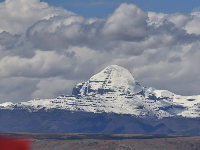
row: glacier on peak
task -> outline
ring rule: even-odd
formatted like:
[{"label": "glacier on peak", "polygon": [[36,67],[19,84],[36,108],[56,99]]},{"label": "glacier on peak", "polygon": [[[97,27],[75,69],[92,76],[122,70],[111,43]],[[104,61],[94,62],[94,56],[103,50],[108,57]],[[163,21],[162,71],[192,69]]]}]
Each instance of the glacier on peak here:
[{"label": "glacier on peak", "polygon": [[105,94],[109,92],[111,93],[113,92],[116,94],[134,94],[138,93],[142,91],[142,87],[140,85],[128,70],[122,67],[116,65],[112,65],[105,68],[105,69],[93,76],[86,82],[80,83],[82,84],[77,84],[77,85],[73,90],[72,95],[77,95],[79,94],[81,96],[86,95],[101,94]]}]

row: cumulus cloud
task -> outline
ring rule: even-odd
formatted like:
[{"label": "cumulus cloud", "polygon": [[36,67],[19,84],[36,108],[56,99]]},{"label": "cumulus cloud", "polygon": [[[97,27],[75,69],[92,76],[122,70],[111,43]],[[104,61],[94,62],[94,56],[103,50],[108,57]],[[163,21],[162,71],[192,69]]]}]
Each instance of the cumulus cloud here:
[{"label": "cumulus cloud", "polygon": [[191,13],[191,21],[187,22],[187,23],[184,28],[185,28],[186,31],[190,34],[194,34],[199,35],[200,33],[199,28],[198,28],[200,24],[200,12],[195,12]]},{"label": "cumulus cloud", "polygon": [[16,35],[14,36],[9,33],[5,31],[1,33],[0,34],[0,45],[5,48],[3,49],[6,50],[13,49],[14,48],[14,44],[18,41],[19,36]]},{"label": "cumulus cloud", "polygon": [[15,102],[24,101],[35,98],[53,98],[61,94],[70,94],[72,88],[76,83],[88,80],[93,74],[97,73],[109,65],[115,64],[128,68],[143,86],[151,86],[160,89],[167,89],[178,94],[187,95],[200,94],[200,89],[198,87],[200,83],[200,71],[198,66],[199,62],[200,53],[199,49],[200,45],[200,34],[199,30],[200,18],[200,12],[196,11],[189,14],[184,14],[178,13],[168,14],[152,12],[146,12],[134,4],[123,3],[111,14],[104,18],[85,18],[80,14],[76,14],[61,8],[50,6],[46,3],[36,0],[6,0],[0,4],[0,89],[0,102],[11,101]]},{"label": "cumulus cloud", "polygon": [[113,50],[119,47],[123,43],[119,43],[120,41],[123,42],[139,41],[143,40],[148,37],[147,21],[148,17],[146,12],[143,11],[135,5],[131,4],[125,4],[125,3],[115,10],[115,12],[105,19],[95,19],[84,20],[81,16],[75,15],[64,17],[54,17],[47,20],[43,20],[38,22],[28,29],[27,36],[37,47],[45,50],[56,49],[66,49],[70,46],[86,46],[93,49],[98,50]]},{"label": "cumulus cloud", "polygon": [[90,61],[85,61],[81,63],[79,61],[76,57],[69,57],[66,55],[60,55],[54,52],[38,51],[40,50],[37,50],[35,56],[31,58],[22,58],[18,56],[8,56],[1,59],[0,64],[0,77],[15,77],[36,78],[44,78],[59,77],[69,79],[82,79],[82,76],[86,75],[90,72],[87,70],[85,70],[85,73],[83,69],[87,69],[84,65],[88,67],[92,68],[92,60]]},{"label": "cumulus cloud", "polygon": [[30,95],[37,89],[36,87],[39,82],[39,80],[33,79],[28,79],[21,77],[10,77],[2,78],[1,76],[0,81],[0,90],[1,88],[0,97],[0,101],[1,103],[9,101],[16,102],[26,101],[31,98]]},{"label": "cumulus cloud", "polygon": [[[31,98],[33,99],[37,97],[40,98],[50,98],[50,100],[53,96],[54,98],[57,97],[59,95],[69,93],[67,94],[71,94],[73,88],[75,84],[76,84],[83,81],[81,80],[66,80],[58,78],[50,78],[42,80],[36,85],[37,89],[31,94]],[[44,94],[44,91],[48,91],[46,92]]]},{"label": "cumulus cloud", "polygon": [[183,14],[179,13],[169,14],[160,13],[152,12],[148,12],[148,16],[149,18],[148,23],[157,27],[163,24],[164,21],[168,20],[168,21],[173,23],[177,28],[181,28],[185,27],[185,26],[188,22],[192,20],[191,15],[192,14]]},{"label": "cumulus cloud", "polygon": [[0,26],[0,32],[6,31],[12,34],[18,34],[25,33],[28,28],[39,20],[45,19],[49,19],[50,17],[57,16],[67,16],[73,14],[73,13],[61,8],[57,8],[49,6],[48,4],[44,2],[40,2],[40,0],[7,0],[1,3],[0,4],[0,21],[1,19]]},{"label": "cumulus cloud", "polygon": [[148,17],[146,12],[142,11],[140,8],[135,5],[131,4],[127,4],[126,3],[122,4],[115,10],[113,14],[112,14],[108,17],[103,29],[103,34],[107,37],[113,39],[128,41],[142,40],[143,39],[147,36],[148,32],[146,28],[147,28],[147,22],[146,22]]}]

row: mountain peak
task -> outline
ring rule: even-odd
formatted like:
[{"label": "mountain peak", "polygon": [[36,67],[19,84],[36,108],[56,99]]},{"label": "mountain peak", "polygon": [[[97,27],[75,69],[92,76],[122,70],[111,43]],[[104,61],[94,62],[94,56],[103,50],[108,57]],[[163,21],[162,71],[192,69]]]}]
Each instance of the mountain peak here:
[{"label": "mountain peak", "polygon": [[159,118],[175,116],[182,116],[191,118],[200,117],[200,113],[199,109],[200,105],[200,95],[196,96],[183,96],[177,95],[169,91],[165,90],[158,90],[151,87],[141,87],[140,85],[128,70],[122,67],[116,65],[112,65],[107,67],[95,75],[91,77],[88,81],[81,83],[77,84],[73,90],[72,95],[62,95],[54,99],[37,99],[31,100],[27,102],[21,102],[17,104],[7,103],[0,104],[0,109],[12,109],[10,110],[19,109],[26,109],[32,111],[37,111],[41,109],[49,110],[54,109],[64,109],[72,111],[82,111],[99,113],[104,112],[111,112],[121,114],[130,114],[135,115],[139,117],[157,117]]},{"label": "mountain peak", "polygon": [[108,70],[111,69],[118,70],[122,69],[126,69],[122,67],[117,65],[111,65],[109,66],[108,66],[103,70],[108,69]]},{"label": "mountain peak", "polygon": [[93,76],[86,82],[77,85],[73,92],[73,94],[77,95],[78,94],[85,95],[100,94],[104,94],[110,92],[114,92],[120,94],[134,94],[138,93],[142,91],[142,87],[140,85],[128,70],[122,67],[116,65],[112,65],[107,67],[100,72]]}]

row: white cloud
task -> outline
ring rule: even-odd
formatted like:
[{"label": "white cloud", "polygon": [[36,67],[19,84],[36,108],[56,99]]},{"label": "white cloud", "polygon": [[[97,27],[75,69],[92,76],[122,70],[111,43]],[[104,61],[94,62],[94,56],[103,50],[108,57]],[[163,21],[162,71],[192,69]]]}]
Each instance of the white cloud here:
[{"label": "white cloud", "polygon": [[183,14],[179,13],[177,13],[169,15],[167,19],[171,22],[174,23],[177,28],[181,28],[185,27],[185,26],[191,19],[191,15],[190,14],[188,15]]},{"label": "white cloud", "polygon": [[188,22],[185,27],[184,27],[186,31],[190,34],[195,34],[199,35],[200,33],[199,27],[200,25],[200,12],[194,12],[190,15],[192,15],[191,21]]},{"label": "white cloud", "polygon": [[[57,78],[47,78],[49,79],[44,79],[39,82],[36,87],[38,88],[31,94],[31,97],[32,99],[37,98],[54,98],[62,94],[68,95],[66,94],[71,94],[73,87],[79,82],[81,82],[81,80],[69,80]],[[44,92],[45,91],[47,92]]]},{"label": "white cloud", "polygon": [[46,3],[35,0],[8,0],[0,4],[0,43],[0,89],[0,102],[11,101],[25,101],[36,97],[43,98],[53,98],[61,94],[70,94],[73,86],[76,83],[87,80],[94,74],[100,71],[109,65],[116,64],[124,67],[130,70],[143,86],[152,86],[161,89],[167,89],[182,95],[200,94],[200,89],[196,87],[200,84],[200,71],[198,66],[200,62],[199,58],[200,54],[199,50],[200,44],[200,33],[198,29],[200,22],[200,12],[194,12],[190,14],[180,14],[182,13],[167,14],[151,12],[145,12],[135,5],[123,3],[111,14],[106,18],[90,18],[86,19],[81,16],[70,12],[64,9],[50,6]]},{"label": "white cloud", "polygon": [[136,5],[123,3],[115,10],[113,14],[112,14],[108,17],[103,29],[103,33],[106,37],[119,40],[127,40],[125,41],[139,40],[143,39],[147,34],[146,25],[147,24],[146,22],[148,18],[147,13],[143,11],[138,7]]},{"label": "white cloud", "polygon": [[0,3],[0,32],[6,31],[12,34],[18,34],[25,33],[28,28],[35,23],[40,20],[47,19],[54,16],[68,16],[74,13],[72,13],[62,8],[58,8],[49,6],[48,4],[44,2],[40,2],[40,0],[7,0],[5,1]]},{"label": "white cloud", "polygon": [[157,27],[163,24],[164,19],[168,16],[168,14],[160,13],[152,12],[148,12],[148,18],[149,18],[147,22],[148,22],[149,25],[153,25]]},{"label": "white cloud", "polygon": [[36,55],[32,58],[21,58],[18,56],[8,56],[1,59],[0,64],[0,77],[19,77],[21,76],[29,78],[41,78],[54,76],[58,76],[62,75],[58,72],[63,72],[62,76],[67,75],[67,71],[71,74],[73,74],[74,73],[72,67],[76,60],[65,55],[59,55],[54,52],[50,52],[36,51]]},{"label": "white cloud", "polygon": [[36,89],[36,85],[38,84],[39,80],[33,79],[28,79],[21,77],[10,77],[6,78],[0,78],[0,90],[1,88],[0,95],[0,103],[9,101],[12,102],[18,102],[30,100],[30,96]]}]

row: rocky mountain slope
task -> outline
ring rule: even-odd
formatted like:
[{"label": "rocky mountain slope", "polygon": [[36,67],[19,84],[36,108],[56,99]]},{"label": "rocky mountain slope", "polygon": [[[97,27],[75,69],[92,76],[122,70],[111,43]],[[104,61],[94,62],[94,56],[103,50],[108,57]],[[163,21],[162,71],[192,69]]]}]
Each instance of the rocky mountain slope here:
[{"label": "rocky mountain slope", "polygon": [[158,90],[151,87],[142,87],[136,79],[132,75],[127,69],[121,67],[116,65],[112,65],[107,67],[103,70],[97,74],[91,77],[88,81],[81,83],[77,84],[74,88],[71,95],[62,95],[54,99],[36,99],[25,102],[14,104],[10,102],[0,104],[0,110],[17,110],[24,109],[30,112],[36,112],[40,110],[45,110],[47,111],[57,109],[80,112],[107,113],[126,114],[130,114],[137,117],[144,118],[155,117],[159,119],[166,117],[178,117],[195,118],[200,116],[200,95],[196,96],[185,96],[177,95],[169,91],[165,90]]}]

